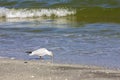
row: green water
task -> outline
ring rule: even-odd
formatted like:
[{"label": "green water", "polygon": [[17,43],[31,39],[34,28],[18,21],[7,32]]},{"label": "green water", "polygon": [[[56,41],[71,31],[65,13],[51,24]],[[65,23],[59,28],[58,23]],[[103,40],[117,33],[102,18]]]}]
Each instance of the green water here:
[{"label": "green water", "polygon": [[[24,9],[29,9],[29,13],[33,13],[32,12],[31,10],[46,9],[68,9],[75,12],[75,13],[68,16],[69,15],[66,15],[67,19],[77,22],[85,21],[86,22],[107,22],[120,23],[120,15],[119,17],[120,11],[120,1],[118,0],[19,0],[21,1],[17,0],[0,0],[0,7],[3,8],[3,7],[12,10],[10,9],[15,9],[19,10]],[[13,14],[16,13],[14,10]],[[32,18],[33,18],[33,16],[29,16]],[[9,13],[10,12],[6,13],[9,14]],[[53,18],[52,16],[51,18]]]},{"label": "green water", "polygon": [[0,0],[0,6],[8,7],[13,8],[34,8],[49,7],[47,8],[52,7],[70,7],[74,8],[87,7],[102,7],[109,8],[113,7],[111,8],[120,7],[120,1],[118,0]]}]

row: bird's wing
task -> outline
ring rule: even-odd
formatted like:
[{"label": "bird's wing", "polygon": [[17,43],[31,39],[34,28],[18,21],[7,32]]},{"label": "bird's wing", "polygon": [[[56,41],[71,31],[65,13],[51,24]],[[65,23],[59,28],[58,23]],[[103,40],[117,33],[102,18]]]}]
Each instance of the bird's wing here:
[{"label": "bird's wing", "polygon": [[33,51],[32,54],[34,55],[43,56],[48,54],[46,53],[50,52],[48,50],[44,48],[40,48],[40,49]]}]

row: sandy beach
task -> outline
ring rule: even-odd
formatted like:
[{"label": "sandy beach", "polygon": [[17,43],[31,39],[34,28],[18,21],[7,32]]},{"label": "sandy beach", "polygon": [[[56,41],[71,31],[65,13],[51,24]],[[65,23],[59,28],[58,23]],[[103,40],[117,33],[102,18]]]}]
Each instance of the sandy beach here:
[{"label": "sandy beach", "polygon": [[75,65],[71,64],[73,65],[67,64],[59,64],[53,63],[42,61],[30,61],[18,60],[4,59],[0,59],[0,80],[120,80],[120,70],[114,69],[113,70],[99,67],[94,66],[80,65]]}]

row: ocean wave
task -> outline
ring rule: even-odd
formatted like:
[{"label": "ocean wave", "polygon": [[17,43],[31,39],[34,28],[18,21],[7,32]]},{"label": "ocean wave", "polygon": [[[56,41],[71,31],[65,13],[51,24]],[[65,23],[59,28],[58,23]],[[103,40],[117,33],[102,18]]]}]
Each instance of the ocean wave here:
[{"label": "ocean wave", "polygon": [[14,8],[36,8],[47,7],[45,8],[53,7],[51,8],[56,7],[62,7],[60,6],[64,7],[62,6],[67,7],[75,7],[73,8],[80,7],[102,7],[113,8],[113,7],[115,8],[120,7],[120,0],[91,0],[93,1],[89,0],[0,0],[0,5],[1,7]]},{"label": "ocean wave", "polygon": [[23,20],[27,21],[28,19],[31,20],[49,19],[63,19],[63,18],[70,21],[77,22],[82,22],[80,21],[85,22],[115,22],[120,23],[120,15],[119,17],[120,12],[120,8],[107,8],[95,7],[91,7],[75,8],[59,8],[61,7],[57,8],[42,8],[36,9],[24,8],[18,9],[14,8],[10,8],[0,7],[0,20],[2,21],[6,21],[10,20],[11,22],[10,18],[13,21],[17,19],[17,21],[23,21]]},{"label": "ocean wave", "polygon": [[63,17],[76,14],[76,11],[71,9],[63,8],[48,9],[26,9],[28,8],[22,9],[16,9],[14,8],[10,9],[2,7],[0,7],[0,18],[31,18],[46,17]]}]

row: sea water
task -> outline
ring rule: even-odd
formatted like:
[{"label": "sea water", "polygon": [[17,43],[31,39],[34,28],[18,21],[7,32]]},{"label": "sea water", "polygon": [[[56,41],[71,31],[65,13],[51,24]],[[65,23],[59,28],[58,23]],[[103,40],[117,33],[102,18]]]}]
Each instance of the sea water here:
[{"label": "sea water", "polygon": [[[64,63],[75,64],[79,64],[96,65],[100,66],[111,67],[120,68],[120,15],[119,17],[120,11],[120,1],[118,0],[0,0],[0,57],[4,57],[11,58],[27,60],[38,60],[39,56],[34,56],[32,57],[27,55],[25,52],[35,50],[41,48],[46,48],[54,53],[54,62]],[[50,58],[45,56],[44,58],[45,60],[49,60]]]}]

